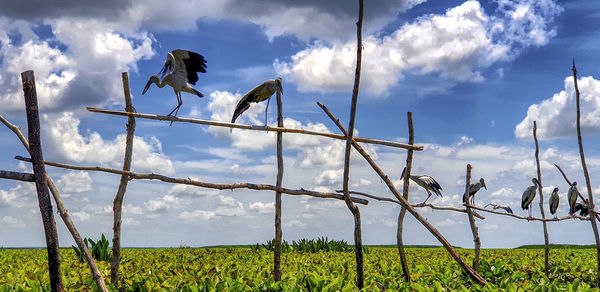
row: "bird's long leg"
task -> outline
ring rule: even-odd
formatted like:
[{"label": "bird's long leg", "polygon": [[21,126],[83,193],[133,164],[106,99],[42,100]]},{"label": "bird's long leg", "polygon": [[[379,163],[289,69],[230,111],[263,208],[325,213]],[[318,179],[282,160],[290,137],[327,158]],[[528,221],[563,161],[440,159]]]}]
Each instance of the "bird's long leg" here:
[{"label": "bird's long leg", "polygon": [[265,111],[265,128],[267,125],[267,120],[268,108],[270,101],[271,97],[269,97],[267,103]]},{"label": "bird's long leg", "polygon": [[[179,109],[182,104],[181,96],[181,92],[177,93],[176,91],[176,95],[178,103],[178,104],[171,112],[168,116],[171,116],[171,115],[174,111],[175,113],[173,116],[174,117],[176,117]],[[174,121],[171,121],[170,126],[172,126],[173,122]]]},{"label": "bird's long leg", "polygon": [[428,196],[422,204],[424,205],[427,201],[432,195],[428,190],[427,193],[428,191]]}]

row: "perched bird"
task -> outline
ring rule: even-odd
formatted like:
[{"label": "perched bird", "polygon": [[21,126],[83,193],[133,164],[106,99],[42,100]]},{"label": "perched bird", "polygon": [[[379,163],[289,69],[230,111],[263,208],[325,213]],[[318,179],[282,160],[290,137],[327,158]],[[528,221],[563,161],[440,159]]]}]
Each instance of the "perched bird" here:
[{"label": "perched bird", "polygon": [[509,206],[505,205],[501,205],[493,202],[488,204],[484,207],[487,208],[488,206],[492,206],[494,210],[500,209],[504,209],[507,213],[513,214],[513,213],[512,209]]},{"label": "perched bird", "polygon": [[[410,175],[410,179],[411,179],[420,186],[424,188],[427,192],[428,193],[428,197],[426,199],[422,204],[425,204],[427,201],[431,196],[431,191],[433,191],[437,196],[442,197],[441,189],[442,191],[442,189],[438,182],[432,177],[428,175]],[[402,173],[401,178],[405,178],[405,173],[406,169],[405,167]]]},{"label": "perched bird", "polygon": [[569,189],[568,194],[568,199],[570,208],[569,210],[569,214],[572,215],[576,212],[574,208],[579,195],[579,192],[577,188],[577,182],[573,182],[573,183]]},{"label": "perched bird", "polygon": [[167,116],[171,116],[175,111],[174,117],[176,117],[179,109],[182,104],[181,92],[186,92],[196,95],[201,98],[205,95],[193,88],[190,84],[195,85],[199,78],[197,72],[206,73],[206,61],[202,55],[186,50],[178,49],[168,53],[164,65],[160,72],[161,76],[156,75],[152,75],[149,79],[142,93],[144,95],[152,83],[161,88],[167,85],[171,86],[177,98],[178,104]]},{"label": "perched bird", "polygon": [[559,198],[558,194],[559,188],[555,187],[553,191],[550,198],[549,202],[549,206],[551,214],[555,215],[555,218],[557,218],[556,212],[559,204]]},{"label": "perched bird", "polygon": [[237,105],[232,116],[231,123],[234,123],[237,118],[245,111],[250,107],[250,103],[253,102],[257,103],[268,99],[267,105],[265,111],[265,127],[267,124],[267,117],[268,107],[271,97],[276,91],[283,95],[282,82],[281,76],[280,78],[268,80],[261,84],[255,87],[243,96]]},{"label": "perched bird", "polygon": [[469,197],[470,199],[471,197],[471,205],[474,205],[474,196],[482,187],[486,189],[487,191],[487,188],[485,182],[483,178],[480,178],[479,182],[472,184],[470,184],[468,198],[466,194],[467,193],[463,194],[463,202],[466,203]]},{"label": "perched bird", "polygon": [[574,207],[574,212],[572,213],[577,213],[575,212],[580,211],[580,216],[582,216],[584,217],[589,215],[589,209],[587,204],[580,203],[576,203]]},{"label": "perched bird", "polygon": [[523,192],[521,206],[523,210],[528,210],[529,212],[529,217],[532,217],[532,211],[530,207],[530,206],[534,199],[536,195],[536,191],[538,186],[542,187],[541,186],[539,182],[536,178],[532,179],[533,184],[534,185],[530,186]]}]

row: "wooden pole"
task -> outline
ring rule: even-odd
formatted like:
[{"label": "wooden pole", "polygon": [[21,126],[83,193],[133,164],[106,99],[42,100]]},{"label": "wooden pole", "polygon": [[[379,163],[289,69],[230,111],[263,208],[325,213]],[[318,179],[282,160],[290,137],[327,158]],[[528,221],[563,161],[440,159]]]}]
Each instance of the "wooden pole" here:
[{"label": "wooden pole", "polygon": [[592,227],[596,244],[597,258],[597,281],[600,281],[600,241],[598,229],[596,219],[596,213],[594,208],[594,204],[591,184],[585,159],[583,147],[580,123],[580,93],[578,88],[577,79],[577,73],[576,66],[573,60],[573,67],[572,67],[576,97],[577,119],[576,123],[579,148],[582,166],[584,174],[586,180],[586,184],[588,193],[588,206],[590,217]]},{"label": "wooden pole", "polygon": [[[282,203],[281,192],[277,191],[275,193],[275,239],[274,262],[274,277],[276,282],[281,281],[281,269],[280,267],[281,261],[282,229],[281,224],[281,211]],[[276,187],[282,187],[283,171],[283,157],[282,153],[283,149],[282,144],[282,132],[277,132],[277,163],[278,169],[276,181]],[[283,128],[282,105],[281,92],[277,90],[277,109],[278,116],[277,121],[279,127]]]},{"label": "wooden pole", "polygon": [[[474,257],[472,266],[475,271],[478,272],[479,266],[480,247],[481,245],[480,238],[478,234],[478,229],[476,226],[473,214],[474,212],[471,207],[470,202],[468,194],[466,197],[466,202],[464,202],[466,208],[473,237],[475,249],[474,252]],[[472,168],[470,164],[467,164],[465,195],[470,193],[470,189],[471,173]]]},{"label": "wooden pole", "polygon": [[[554,162],[555,167],[559,170],[565,180],[569,186],[572,186],[572,184],[560,166],[555,163]],[[589,200],[585,199],[582,194],[578,192],[579,197],[587,206],[588,201]],[[600,220],[600,214],[596,213],[596,219],[599,220]]]},{"label": "wooden pole", "polygon": [[[345,136],[337,134],[313,131],[303,129],[262,126],[239,124],[202,120],[197,119],[168,116],[163,116],[133,112],[116,111],[90,107],[86,109],[91,112],[98,113],[121,116],[132,116],[138,118],[157,120],[163,120],[175,122],[183,122],[220,127],[236,128],[241,129],[260,131],[275,132],[292,133],[319,136],[342,140],[346,140]],[[386,146],[405,149],[412,149],[416,151],[422,151],[424,146],[411,146],[403,143],[360,137],[353,137],[353,140],[359,142]]]},{"label": "wooden pole", "polygon": [[354,217],[354,239],[357,275],[356,284],[358,289],[362,289],[364,285],[363,254],[362,247],[362,236],[360,214],[359,208],[350,201],[349,188],[350,156],[352,147],[351,145],[354,129],[358,94],[359,90],[361,68],[362,50],[362,31],[363,9],[363,0],[359,0],[359,17],[357,23],[357,56],[355,72],[355,76],[352,96],[349,125],[347,134],[345,132],[346,141],[344,161],[343,184],[344,199],[348,208]]},{"label": "wooden pole", "polygon": [[60,254],[58,237],[49,194],[47,181],[41,144],[40,127],[37,98],[34,75],[34,71],[30,70],[21,73],[22,83],[22,87],[24,92],[25,106],[27,117],[30,148],[30,152],[38,197],[39,206],[44,227],[47,249],[51,291],[64,291],[64,289],[60,267]]},{"label": "wooden pole", "polygon": [[[534,120],[533,127],[533,135],[536,147],[535,154],[537,170],[537,178],[540,185],[538,189],[540,200],[539,205],[541,213],[542,218],[545,219],[545,213],[543,205],[543,195],[541,174],[541,170],[539,158],[539,145],[537,137],[537,124]],[[548,276],[549,274],[549,238],[548,234],[546,221],[542,221],[544,234],[545,246],[544,258],[545,260],[545,275]]]},{"label": "wooden pole", "polygon": [[[385,183],[397,199],[401,202],[402,206],[406,208],[408,212],[416,218],[423,226],[429,230],[436,239],[445,247],[448,252],[475,282],[481,285],[486,285],[488,282],[463,261],[459,254],[455,251],[451,244],[442,236],[440,232],[411,206],[398,191],[392,182],[384,172],[379,167],[365,150],[356,141],[352,141],[352,145],[364,158]],[[322,104],[319,101],[318,104],[345,135],[347,134],[346,130],[337,118]]]},{"label": "wooden pole", "polygon": [[23,181],[30,182],[35,182],[35,178],[33,174],[29,173],[24,173],[9,171],[0,170],[0,178],[7,179]]},{"label": "wooden pole", "polygon": [[[407,263],[406,254],[404,249],[403,240],[403,223],[406,212],[405,208],[401,206],[401,210],[398,216],[397,229],[397,248],[401,259],[401,263],[404,275],[406,282],[410,282],[411,280],[409,268]],[[403,196],[406,201],[408,201],[411,169],[412,169],[413,150],[407,150],[407,155],[405,173],[404,181],[403,186]],[[408,125],[409,135],[409,145],[414,145],[414,131],[412,117],[412,112],[407,112]]]},{"label": "wooden pole", "polygon": [[[123,200],[129,180],[128,176],[123,174],[121,177],[119,186],[113,202],[113,230],[112,247],[111,270],[111,282],[115,287],[119,288],[119,270],[121,250],[121,217]],[[126,143],[123,167],[123,171],[130,171],[132,160],[132,153],[135,128],[135,118],[132,116],[128,116],[128,122],[126,126]],[[128,76],[127,72],[122,72],[122,79],[125,103],[125,110],[128,112],[134,112],[131,100]]]}]

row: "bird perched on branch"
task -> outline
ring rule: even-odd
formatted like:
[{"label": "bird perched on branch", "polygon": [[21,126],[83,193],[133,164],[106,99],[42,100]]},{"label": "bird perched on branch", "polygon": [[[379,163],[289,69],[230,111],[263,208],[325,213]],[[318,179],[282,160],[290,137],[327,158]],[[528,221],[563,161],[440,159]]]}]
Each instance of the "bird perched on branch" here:
[{"label": "bird perched on branch", "polygon": [[575,205],[580,194],[577,188],[577,182],[573,182],[568,192],[568,199],[570,208],[569,210],[569,214],[572,215],[576,212],[575,209]]},{"label": "bird perched on branch", "polygon": [[268,80],[261,84],[255,87],[243,96],[241,100],[238,103],[234,111],[231,121],[231,123],[235,123],[235,120],[245,111],[249,108],[251,102],[257,103],[268,99],[267,104],[265,111],[265,127],[267,124],[267,117],[268,107],[271,97],[275,92],[279,92],[283,96],[282,80],[280,76],[279,78],[275,79]]},{"label": "bird perched on branch", "polygon": [[[427,192],[428,193],[428,197],[426,199],[422,204],[425,204],[430,197],[432,196],[431,191],[433,191],[437,196],[442,197],[441,189],[442,191],[442,189],[438,182],[432,177],[428,175],[410,175],[410,179],[411,179],[420,186],[424,188]],[[406,167],[405,167],[402,173],[401,178],[404,178],[405,176]]]},{"label": "bird perched on branch", "polygon": [[463,194],[463,202],[466,203],[469,197],[470,199],[471,197],[471,205],[474,205],[474,196],[482,187],[486,189],[487,191],[487,188],[485,182],[483,178],[480,178],[479,182],[472,184],[470,184],[468,198],[466,193]]},{"label": "bird perched on branch", "polygon": [[587,204],[580,203],[576,203],[574,207],[574,211],[573,213],[580,211],[580,216],[581,216],[585,217],[589,215],[589,209]]},{"label": "bird perched on branch", "polygon": [[199,78],[197,72],[206,73],[206,61],[202,55],[186,50],[178,49],[168,53],[163,67],[160,72],[161,76],[156,75],[152,75],[149,79],[142,93],[144,95],[152,83],[161,88],[167,85],[171,86],[177,98],[178,104],[167,116],[171,116],[175,111],[174,117],[176,117],[179,109],[182,104],[181,92],[185,92],[193,94],[201,98],[203,94],[192,87],[190,84],[195,85]]},{"label": "bird perched on branch", "polygon": [[486,208],[491,205],[494,210],[500,209],[504,209],[507,213],[513,214],[513,212],[511,208],[509,206],[505,205],[501,205],[494,202],[488,204],[484,207]]},{"label": "bird perched on branch", "polygon": [[542,187],[536,177],[532,179],[533,184],[534,185],[530,186],[523,192],[521,206],[523,210],[528,210],[529,212],[529,216],[531,219],[532,215],[532,211],[530,207],[530,206],[534,199],[536,195],[536,191],[538,186]]},{"label": "bird perched on branch", "polygon": [[558,194],[559,188],[555,187],[553,191],[550,198],[549,203],[550,212],[557,218],[556,212],[559,204],[559,198]]}]

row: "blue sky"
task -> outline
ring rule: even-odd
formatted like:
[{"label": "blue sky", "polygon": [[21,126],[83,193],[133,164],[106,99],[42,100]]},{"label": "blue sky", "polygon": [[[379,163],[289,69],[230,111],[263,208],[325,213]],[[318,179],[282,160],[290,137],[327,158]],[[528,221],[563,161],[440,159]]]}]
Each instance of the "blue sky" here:
[{"label": "blue sky", "polygon": [[[415,155],[413,172],[432,175],[442,184],[444,197],[430,199],[433,204],[460,206],[466,163],[473,164],[473,177],[485,177],[488,188],[477,195],[478,206],[493,202],[511,205],[517,214],[527,214],[519,208],[520,196],[535,174],[534,145],[531,135],[532,120],[538,120],[546,214],[548,197],[554,187],[560,187],[559,215],[567,214],[566,196],[567,186],[552,164],[559,163],[572,179],[584,185],[574,126],[575,115],[571,61],[577,61],[582,102],[584,141],[594,192],[599,193],[600,152],[594,147],[600,140],[600,86],[597,54],[600,26],[600,4],[593,1],[510,0],[474,1],[385,0],[365,2],[363,69],[356,124],[360,136],[399,141],[407,141],[406,111],[412,111],[417,143],[426,147]],[[0,14],[0,114],[26,130],[19,73],[34,69],[42,119],[43,144],[45,159],[72,164],[122,168],[126,118],[87,113],[85,106],[123,109],[121,72],[128,70],[134,105],[138,112],[166,115],[177,103],[171,89],[152,86],[144,96],[140,94],[149,76],[159,71],[169,50],[185,49],[197,52],[207,58],[208,70],[194,86],[206,96],[201,99],[185,93],[179,116],[228,121],[240,96],[267,79],[283,77],[285,126],[339,132],[315,104],[321,100],[347,125],[354,72],[356,3],[349,1],[182,1],[170,1],[169,10],[159,1],[89,1],[82,5],[63,3],[27,5],[28,0],[6,6]],[[123,246],[196,246],[263,242],[273,237],[274,193],[245,190],[219,191],[147,181],[131,181],[124,199]],[[133,170],[220,183],[249,182],[275,184],[275,134],[226,129],[137,119]],[[91,238],[112,234],[112,203],[120,177],[107,174],[48,168],[80,233]],[[344,142],[289,134],[284,135],[284,187],[330,191],[341,188]],[[289,240],[322,236],[352,240],[352,217],[342,201],[283,196],[283,238]],[[41,246],[45,243],[33,184],[2,180],[0,186],[0,246]],[[479,224],[483,247],[509,247],[543,242],[541,223],[529,223],[502,216],[487,215]],[[398,206],[373,201],[360,209],[363,216],[363,241],[368,244],[394,244]],[[422,213],[455,245],[469,247],[472,243],[468,221],[465,215],[422,209]],[[353,155],[350,186],[355,190],[391,197],[386,187],[359,155]],[[593,244],[590,223],[570,221],[548,224],[552,243]],[[0,131],[0,170],[30,171],[31,167],[12,158],[25,153],[14,135],[7,129]],[[369,151],[398,187],[406,155],[403,150],[369,146]],[[433,237],[412,218],[406,219],[407,244],[438,244]],[[237,122],[263,125],[264,104],[254,104]],[[61,245],[69,246],[73,240],[57,216]],[[411,202],[420,203],[427,194],[411,184]],[[269,123],[275,123],[275,103],[269,107]],[[536,197],[534,214],[540,214]]]}]

